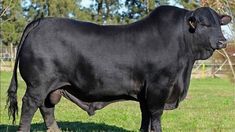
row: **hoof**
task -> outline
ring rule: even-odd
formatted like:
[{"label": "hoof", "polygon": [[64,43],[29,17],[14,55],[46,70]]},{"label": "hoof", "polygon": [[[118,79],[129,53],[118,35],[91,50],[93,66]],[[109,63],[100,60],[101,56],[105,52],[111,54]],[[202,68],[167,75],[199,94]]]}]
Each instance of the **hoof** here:
[{"label": "hoof", "polygon": [[58,126],[56,122],[54,121],[52,125],[49,127],[48,126],[47,132],[61,132],[61,131]]},{"label": "hoof", "polygon": [[91,116],[95,115],[95,111],[93,110],[88,110],[87,112],[89,116]]},{"label": "hoof", "polygon": [[47,132],[60,132],[62,131],[58,128],[51,128],[47,129]]}]

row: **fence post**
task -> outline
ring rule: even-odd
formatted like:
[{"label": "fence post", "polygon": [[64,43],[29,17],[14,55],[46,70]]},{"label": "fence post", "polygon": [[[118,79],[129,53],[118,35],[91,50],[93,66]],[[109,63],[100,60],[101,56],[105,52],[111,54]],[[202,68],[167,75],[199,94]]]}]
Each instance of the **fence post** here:
[{"label": "fence post", "polygon": [[215,78],[215,59],[213,55],[211,60],[212,64],[211,69],[211,74],[212,78]]},{"label": "fence post", "polygon": [[204,63],[202,65],[202,78],[206,78],[205,77],[206,72],[205,74],[206,71],[206,67]]},{"label": "fence post", "polygon": [[13,45],[14,44],[10,43],[10,50],[11,54],[10,52],[11,56],[11,70],[13,70],[14,64],[14,56]]}]

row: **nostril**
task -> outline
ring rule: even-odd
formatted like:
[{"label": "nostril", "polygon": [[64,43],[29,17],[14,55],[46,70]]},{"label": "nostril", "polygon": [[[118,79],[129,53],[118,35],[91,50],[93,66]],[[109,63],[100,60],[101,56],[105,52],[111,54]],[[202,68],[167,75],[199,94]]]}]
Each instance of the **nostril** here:
[{"label": "nostril", "polygon": [[227,39],[223,37],[219,40],[222,41],[227,41]]},{"label": "nostril", "polygon": [[226,42],[228,41],[224,38],[223,38],[219,40],[219,43],[224,44],[228,43]]},{"label": "nostril", "polygon": [[227,44],[226,41],[219,41],[217,44],[217,49],[219,49],[226,48]]},{"label": "nostril", "polygon": [[220,44],[225,44],[226,41],[219,41]]}]

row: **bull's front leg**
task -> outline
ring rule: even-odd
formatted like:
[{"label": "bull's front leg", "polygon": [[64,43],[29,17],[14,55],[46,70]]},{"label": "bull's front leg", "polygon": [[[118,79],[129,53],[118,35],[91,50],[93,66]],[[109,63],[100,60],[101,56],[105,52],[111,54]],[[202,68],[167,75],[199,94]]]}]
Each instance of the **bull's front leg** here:
[{"label": "bull's front leg", "polygon": [[151,132],[161,132],[162,131],[161,122],[161,118],[163,111],[163,109],[156,109],[155,111],[151,112]]},{"label": "bull's front leg", "polygon": [[147,105],[145,101],[140,101],[141,117],[142,115],[141,124],[140,131],[143,132],[148,132],[150,129],[150,124],[151,126],[150,121],[150,116],[151,116],[149,111],[147,107]]},{"label": "bull's front leg", "polygon": [[140,107],[141,113],[141,123],[140,132],[149,132],[150,130],[150,124],[151,126],[150,121],[150,116],[151,118],[150,112],[147,105],[146,96],[145,97],[146,93],[146,90],[145,92],[146,88],[145,87],[141,88],[143,89],[139,94],[138,98],[139,100]]},{"label": "bull's front leg", "polygon": [[[165,102],[168,96],[168,92],[167,87],[163,87],[167,85],[164,85],[160,83],[155,83],[157,84],[151,84],[147,89],[147,106],[150,113],[150,120],[151,128],[151,132],[160,132],[162,131],[161,122],[161,117],[163,113],[164,107]],[[165,81],[160,81],[163,82]]]}]

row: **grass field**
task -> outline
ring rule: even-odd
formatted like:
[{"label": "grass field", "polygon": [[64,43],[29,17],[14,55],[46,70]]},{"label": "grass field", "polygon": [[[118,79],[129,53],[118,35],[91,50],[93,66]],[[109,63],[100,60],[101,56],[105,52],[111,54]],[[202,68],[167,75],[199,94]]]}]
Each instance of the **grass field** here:
[{"label": "grass field", "polygon": [[[180,103],[180,105],[178,109],[171,111],[165,111],[162,120],[163,131],[168,132],[191,132],[189,131],[198,132],[235,132],[235,117],[234,86],[229,81],[217,78],[215,79],[208,78],[204,79],[192,79],[187,99]],[[56,118],[60,127],[64,131],[79,131],[83,132],[85,131],[90,132],[103,131],[119,131],[123,132],[128,131],[138,131],[140,124],[140,112],[138,103],[129,101],[125,102],[115,103],[108,106],[101,111],[97,111],[95,116],[90,117],[83,111],[75,105],[66,99],[62,99],[60,103],[56,107]],[[0,132],[10,131],[16,131],[17,127],[12,125],[7,115],[7,109],[5,109],[6,93],[11,75],[9,72],[1,72],[0,108]],[[33,119],[31,131],[45,131],[45,126],[38,110]],[[18,98],[19,106],[21,109],[21,100],[25,90],[24,82],[20,79],[20,83],[18,91]],[[19,115],[17,119],[17,125],[19,122]]]}]

